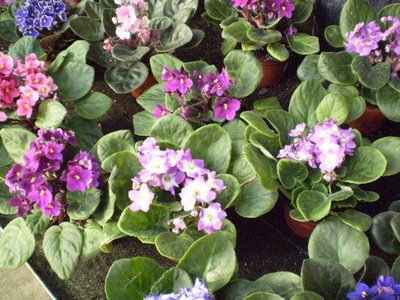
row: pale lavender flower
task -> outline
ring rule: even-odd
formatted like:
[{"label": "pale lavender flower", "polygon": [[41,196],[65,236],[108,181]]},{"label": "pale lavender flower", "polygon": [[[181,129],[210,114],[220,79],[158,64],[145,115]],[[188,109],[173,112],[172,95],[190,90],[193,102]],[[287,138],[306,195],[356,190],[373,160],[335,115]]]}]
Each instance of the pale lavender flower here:
[{"label": "pale lavender flower", "polygon": [[366,56],[370,55],[372,51],[379,49],[379,44],[384,38],[384,34],[382,31],[380,26],[374,21],[373,21],[366,24],[362,23],[357,24],[352,32],[349,32],[347,36],[346,49],[349,53],[356,53],[362,56]]},{"label": "pale lavender flower", "polygon": [[173,233],[178,234],[183,231],[187,228],[187,226],[183,218],[179,217],[172,219],[171,223],[174,227],[173,226],[172,232],[175,232]]},{"label": "pale lavender flower", "polygon": [[216,199],[217,193],[212,189],[207,184],[206,180],[202,177],[198,177],[192,180],[187,178],[184,186],[181,191],[180,195],[183,208],[186,211],[190,211],[194,209],[196,203],[210,203]]},{"label": "pale lavender flower", "polygon": [[129,197],[132,202],[129,207],[133,211],[139,211],[148,212],[152,203],[154,199],[155,195],[151,190],[147,184],[141,184],[139,189],[137,190],[133,190],[129,191]]},{"label": "pale lavender flower", "polygon": [[290,130],[289,135],[291,137],[299,137],[304,135],[306,129],[306,125],[305,123],[301,123],[297,125],[296,126],[294,129]]}]

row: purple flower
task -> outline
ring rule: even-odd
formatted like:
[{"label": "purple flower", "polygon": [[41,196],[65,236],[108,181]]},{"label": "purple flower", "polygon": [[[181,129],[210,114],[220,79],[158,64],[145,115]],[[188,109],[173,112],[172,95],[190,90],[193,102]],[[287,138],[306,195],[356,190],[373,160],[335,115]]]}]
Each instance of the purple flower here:
[{"label": "purple flower", "polygon": [[154,109],[153,113],[154,117],[159,118],[163,117],[171,113],[165,106],[161,105],[156,105],[156,107]]},{"label": "purple flower", "polygon": [[356,290],[347,294],[347,300],[363,300],[367,299],[374,300],[396,300],[400,295],[400,284],[396,282],[394,278],[390,276],[379,276],[375,285],[370,287],[364,283],[358,283],[356,286]]},{"label": "purple flower", "polygon": [[185,179],[185,174],[177,169],[173,168],[169,170],[166,173],[161,176],[161,186],[164,190],[169,192],[173,195],[175,195],[175,189],[179,187],[179,186]]},{"label": "purple flower", "polygon": [[234,119],[241,106],[241,102],[239,100],[232,98],[222,97],[217,100],[214,107],[214,118],[222,121],[226,120],[230,121]]},{"label": "purple flower", "polygon": [[224,224],[224,221],[227,215],[223,209],[220,203],[211,203],[207,208],[203,208],[200,212],[199,217],[199,221],[197,227],[199,231],[203,231],[209,234],[213,233],[222,229]]},{"label": "purple flower", "polygon": [[292,137],[299,137],[304,135],[306,129],[306,125],[305,123],[301,123],[297,125],[296,126],[296,127],[289,132],[289,136]]},{"label": "purple flower", "polygon": [[246,8],[247,9],[251,9],[256,6],[257,2],[256,0],[232,0],[232,5],[237,8],[242,8],[242,9]]},{"label": "purple flower", "polygon": [[61,161],[63,160],[63,156],[62,153],[65,148],[65,146],[64,144],[60,144],[56,142],[51,141],[44,145],[44,147],[43,152],[46,158],[50,159],[51,160],[57,160]]},{"label": "purple flower", "polygon": [[268,9],[272,12],[279,18],[285,18],[289,19],[292,18],[294,10],[295,10],[295,6],[292,0],[269,0],[267,5]]},{"label": "purple flower", "polygon": [[46,216],[51,217],[56,217],[60,215],[63,209],[63,207],[61,203],[59,201],[55,200],[46,205],[41,207],[41,209]]},{"label": "purple flower", "polygon": [[180,170],[185,173],[188,177],[193,178],[195,178],[205,174],[206,170],[205,169],[205,162],[202,160],[198,159],[194,159],[192,158],[192,154],[190,150],[186,150],[182,158],[177,165]]},{"label": "purple flower", "polygon": [[346,47],[346,51],[350,53],[356,53],[362,56],[366,56],[370,55],[372,51],[379,49],[379,44],[384,38],[384,34],[381,29],[379,25],[374,21],[364,24],[366,23],[360,23],[356,25],[353,31],[348,33],[347,38]]},{"label": "purple flower", "polygon": [[7,173],[5,179],[5,183],[9,189],[10,192],[13,193],[17,192],[20,188],[20,183],[21,183],[24,176],[25,170],[23,166],[18,164],[16,164],[12,166],[12,167]]},{"label": "purple flower", "polygon": [[356,286],[356,290],[347,294],[347,299],[350,300],[360,300],[373,299],[373,298],[376,294],[376,288],[371,288],[367,285],[363,283],[358,283]]},{"label": "purple flower", "polygon": [[170,93],[177,93],[182,96],[186,95],[189,92],[193,85],[193,81],[185,71],[173,70],[166,67],[165,66],[162,72],[162,80],[165,81],[165,87],[164,85],[165,92]]},{"label": "purple flower", "polygon": [[10,205],[17,208],[17,215],[20,216],[25,216],[29,213],[30,213],[33,208],[33,204],[28,198],[21,196],[14,196],[10,201]]},{"label": "purple flower", "polygon": [[41,209],[45,207],[53,201],[53,194],[51,190],[51,187],[46,184],[43,185],[33,190],[28,194],[28,198],[30,199],[38,205]]},{"label": "purple flower", "polygon": [[[389,297],[385,298],[381,296],[396,296],[400,297],[400,284],[396,282],[394,278],[390,276],[379,276],[378,280],[377,281],[376,286],[378,293],[379,297],[376,299],[389,299]],[[395,299],[395,297],[392,298]]]},{"label": "purple flower", "polygon": [[288,38],[292,37],[298,33],[298,29],[295,26],[291,25],[287,28],[287,29],[285,33]]},{"label": "purple flower", "polygon": [[223,69],[221,73],[217,74],[211,73],[204,76],[200,82],[199,80],[200,88],[201,92],[208,97],[217,96],[223,96],[229,89],[232,85],[232,81],[230,78],[229,74],[226,69]]},{"label": "purple flower", "polygon": [[68,191],[73,192],[83,192],[89,189],[92,178],[92,174],[91,171],[77,165],[68,168],[68,170],[66,176],[66,186]]}]

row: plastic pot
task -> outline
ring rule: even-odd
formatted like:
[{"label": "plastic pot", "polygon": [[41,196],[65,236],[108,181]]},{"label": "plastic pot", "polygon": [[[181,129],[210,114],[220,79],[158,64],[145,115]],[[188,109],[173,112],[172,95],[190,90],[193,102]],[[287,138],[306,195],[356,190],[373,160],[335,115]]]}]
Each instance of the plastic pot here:
[{"label": "plastic pot", "polygon": [[301,222],[293,219],[290,215],[289,211],[289,207],[287,204],[284,209],[285,219],[288,226],[292,231],[293,233],[299,237],[304,239],[309,237],[310,236],[317,225],[317,223],[313,222]]},{"label": "plastic pot", "polygon": [[281,62],[272,60],[268,58],[258,58],[262,66],[263,74],[263,76],[260,83],[260,87],[263,88],[267,88],[276,87],[282,80],[284,78],[287,65],[287,62]]},{"label": "plastic pot", "polygon": [[147,78],[143,84],[142,85],[131,92],[131,95],[136,99],[141,96],[144,92],[156,84],[157,84],[157,82],[153,75],[149,74]]},{"label": "plastic pot", "polygon": [[358,130],[363,134],[367,134],[366,135],[374,133],[378,131],[383,125],[385,121],[385,117],[378,107],[370,105],[367,105],[366,109],[363,115],[357,119],[349,123],[350,126]]}]

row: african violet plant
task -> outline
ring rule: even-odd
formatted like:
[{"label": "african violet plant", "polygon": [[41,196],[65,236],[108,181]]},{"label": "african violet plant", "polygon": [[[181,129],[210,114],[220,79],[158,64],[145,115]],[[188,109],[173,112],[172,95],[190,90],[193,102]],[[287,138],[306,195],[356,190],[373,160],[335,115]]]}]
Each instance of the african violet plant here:
[{"label": "african violet plant", "polygon": [[309,20],[312,15],[315,0],[304,1],[282,0],[249,1],[245,0],[206,0],[205,5],[206,15],[208,19],[219,24],[222,29],[222,36],[224,40],[223,51],[225,54],[236,48],[237,44],[241,44],[242,50],[249,51],[253,51],[260,50],[263,55],[282,62],[288,60],[290,54],[288,48],[295,53],[302,55],[307,55],[319,52],[319,41],[317,37],[304,33],[299,32],[300,27]]},{"label": "african violet plant", "polygon": [[400,53],[398,46],[400,42],[400,19],[398,14],[399,4],[392,4],[384,7],[377,13],[367,0],[348,0],[343,7],[340,19],[340,25],[328,26],[325,31],[325,36],[327,40],[333,47],[346,49],[338,52],[324,52],[320,55],[313,55],[305,59],[298,71],[299,79],[316,79],[329,82],[335,89],[339,86],[343,87],[342,92],[353,98],[360,108],[365,107],[365,101],[372,105],[376,105],[383,114],[389,119],[396,122],[400,121],[399,107],[400,87],[399,71]]},{"label": "african violet plant", "polygon": [[70,0],[24,0],[20,1],[10,0],[0,1],[0,8],[3,4],[4,10],[0,16],[0,38],[10,42],[15,42],[21,36],[28,36],[41,39],[50,36],[55,36],[60,35],[69,28],[69,21],[79,13],[81,9],[80,1]]},{"label": "african violet plant", "polygon": [[[186,23],[196,12],[198,4],[197,0],[176,1],[163,0],[147,2],[143,1],[121,0],[99,2],[92,0],[86,2],[85,11],[87,15],[74,18],[70,23],[71,28],[74,33],[84,39],[94,43],[93,47],[98,49],[99,54],[92,57],[96,62],[106,67],[105,78],[106,83],[117,93],[129,93],[144,83],[148,75],[145,55],[150,56],[155,53],[166,52],[171,52],[183,46],[195,46],[201,41],[204,34],[201,30],[191,29]],[[109,58],[104,60],[104,56]]]},{"label": "african violet plant", "polygon": [[135,134],[143,136],[149,136],[152,127],[160,117],[171,114],[175,114],[194,124],[203,124],[213,122],[222,122],[234,120],[245,97],[255,91],[261,78],[261,70],[257,61],[252,55],[239,51],[232,51],[224,60],[224,68],[219,72],[214,65],[208,65],[205,61],[183,62],[168,54],[159,54],[152,57],[150,61],[152,73],[159,83],[152,87],[140,96],[136,101],[146,110],[133,115]]},{"label": "african violet plant", "polygon": [[[274,102],[266,100],[255,102],[255,111],[243,112],[240,117],[249,124],[244,133],[248,142],[244,149],[244,156],[253,167],[264,187],[274,190],[280,190],[289,200],[293,208],[290,212],[290,216],[297,221],[318,221],[330,215],[342,215],[353,222],[362,222],[365,218],[356,211],[343,211],[344,208],[354,208],[358,202],[372,202],[380,199],[378,194],[362,190],[359,185],[373,182],[384,176],[392,175],[399,172],[397,160],[399,156],[398,149],[392,147],[391,138],[382,138],[371,143],[361,137],[360,133],[353,129],[346,129],[339,127],[350,116],[346,105],[341,105],[346,99],[336,92],[328,92],[317,80],[303,82],[296,90],[292,96],[288,112],[283,110]],[[399,141],[392,139],[394,143]]]},{"label": "african violet plant", "polygon": [[[111,98],[101,93],[91,91],[94,80],[94,69],[86,63],[86,55],[89,49],[89,44],[84,41],[77,41],[61,53],[51,62],[45,62],[46,55],[40,46],[38,41],[26,36],[19,40],[9,48],[8,54],[0,53],[0,128],[7,127],[11,125],[20,125],[29,129],[40,128],[54,128],[63,124],[72,128],[77,126],[67,124],[74,119],[73,123],[77,120],[93,120],[96,127],[96,120],[100,119],[108,110],[111,106]],[[80,80],[76,81],[76,74],[80,74]]]},{"label": "african violet plant", "polygon": [[175,267],[167,269],[160,266],[155,260],[144,257],[138,257],[122,259],[114,262],[107,275],[105,285],[105,291],[108,300],[117,300],[121,299],[132,300],[154,300],[169,299],[174,300],[193,299],[212,300],[216,299],[212,293],[214,293],[226,285],[234,275],[236,266],[236,255],[231,241],[224,233],[220,232],[202,237],[195,242],[185,252]]},{"label": "african violet plant", "polygon": [[[18,214],[5,228],[0,238],[0,267],[5,268],[17,268],[27,261],[34,251],[35,247],[35,237],[43,238],[42,246],[45,255],[51,267],[61,279],[67,279],[72,273],[80,260],[87,259],[96,253],[101,246],[105,247],[109,242],[121,235],[115,224],[109,223],[103,228],[96,222],[101,220],[102,200],[104,196],[101,191],[104,181],[99,161],[91,153],[80,149],[74,132],[61,129],[38,129],[37,136],[25,130],[23,137],[20,132],[14,132],[17,128],[9,127],[10,132],[3,130],[2,137],[8,153],[13,159],[13,164],[2,178],[1,185],[0,213],[11,216]],[[4,140],[5,132],[15,135]]]}]

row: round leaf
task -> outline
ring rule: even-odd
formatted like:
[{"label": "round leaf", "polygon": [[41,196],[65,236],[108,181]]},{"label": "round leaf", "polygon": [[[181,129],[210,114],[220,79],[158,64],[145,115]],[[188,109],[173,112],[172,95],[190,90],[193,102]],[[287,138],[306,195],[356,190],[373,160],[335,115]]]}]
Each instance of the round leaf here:
[{"label": "round leaf", "polygon": [[21,38],[17,41],[17,42],[10,46],[9,51],[8,49],[8,54],[17,59],[19,59],[24,60],[27,55],[32,53],[36,54],[39,59],[44,59],[46,58],[46,54],[42,48],[41,48],[39,40],[33,38],[29,36],[25,36]]},{"label": "round leaf", "polygon": [[187,288],[191,288],[193,285],[192,281],[188,273],[183,270],[179,269],[180,268],[173,267],[163,273],[161,277],[154,283],[151,289],[151,294],[162,294],[177,293],[181,291],[181,289]]},{"label": "round leaf", "polygon": [[187,251],[185,255],[182,257],[177,266],[190,274],[195,278],[202,278],[206,283],[211,291],[216,291],[226,285],[231,279],[235,271],[236,265],[236,258],[234,249],[232,244],[223,233],[217,233],[205,236],[196,241]]},{"label": "round leaf", "polygon": [[81,38],[85,40],[93,42],[102,40],[104,37],[104,30],[100,21],[97,19],[84,16],[79,16],[77,17],[71,18],[69,24],[72,31]]},{"label": "round leaf", "polygon": [[370,247],[367,236],[363,233],[349,226],[334,218],[331,218],[319,224],[314,230],[309,240],[308,249],[310,258],[333,263],[338,263],[342,265],[351,272],[355,273],[360,270],[368,256]]},{"label": "round leaf", "polygon": [[344,47],[344,40],[341,34],[340,27],[337,25],[330,25],[325,28],[324,35],[325,38],[330,45],[336,48],[340,48]]},{"label": "round leaf", "polygon": [[346,224],[356,229],[361,231],[366,232],[368,231],[372,224],[372,218],[369,216],[356,210],[353,209],[349,209],[338,213],[337,216]]},{"label": "round leaf", "polygon": [[230,91],[230,95],[234,97],[241,98],[246,97],[255,91],[258,86],[260,81],[262,77],[262,72],[261,65],[253,55],[239,50],[233,50],[225,57],[224,62],[228,72],[232,79],[234,83]]},{"label": "round leaf", "polygon": [[101,191],[96,189],[90,189],[84,192],[67,192],[67,200],[68,204],[67,211],[68,216],[73,220],[84,220],[89,218],[94,212],[98,206],[100,202]]},{"label": "round leaf", "polygon": [[173,114],[171,114],[159,119],[158,119],[151,129],[150,134],[151,136],[156,138],[159,142],[166,142],[178,146],[180,146],[183,142],[193,131],[192,126],[185,120],[181,117]]},{"label": "round leaf", "polygon": [[321,76],[325,79],[331,82],[336,84],[347,85],[355,84],[357,80],[356,76],[352,73],[352,67],[353,57],[345,51],[339,52],[323,52],[320,56],[318,63],[318,69]]},{"label": "round leaf", "polygon": [[321,296],[313,292],[309,291],[303,291],[298,293],[291,298],[289,299],[292,300],[325,300]]},{"label": "round leaf", "polygon": [[132,134],[130,130],[118,130],[120,131],[115,131],[108,134],[99,139],[97,143],[97,154],[100,161],[103,162],[109,157],[119,152],[126,151],[134,152],[135,150],[134,146],[134,142]]},{"label": "round leaf", "polygon": [[162,72],[165,67],[172,69],[179,69],[183,67],[183,62],[173,56],[169,54],[156,54],[158,55],[153,55],[150,59],[150,64],[152,73],[158,82],[162,82],[161,75],[162,77]]},{"label": "round leaf", "polygon": [[83,237],[81,231],[73,224],[64,222],[59,225],[55,225],[49,228],[44,235],[43,246],[44,253],[51,267],[62,280],[68,279],[73,272],[78,263],[82,248],[83,242]]},{"label": "round leaf", "polygon": [[145,64],[141,62],[122,62],[108,68],[105,73],[105,81],[110,87],[113,91],[119,94],[125,94],[131,92],[143,84],[148,76],[148,70]]},{"label": "round leaf", "polygon": [[358,23],[372,21],[376,19],[376,14],[374,10],[370,5],[368,0],[349,0],[345,2],[345,3],[341,12],[340,19],[340,29],[343,37],[346,37],[348,32],[352,31]]},{"label": "round leaf", "polygon": [[248,296],[245,297],[244,300],[284,300],[284,298],[283,298],[278,295],[266,292],[255,292],[257,293],[253,293]]},{"label": "round leaf", "polygon": [[278,161],[277,167],[277,171],[278,177],[284,187],[288,189],[293,189],[297,184],[301,184],[308,176],[308,169],[303,163],[292,160],[283,159]]},{"label": "round leaf", "polygon": [[211,124],[202,127],[194,131],[186,140],[183,144],[182,148],[187,148],[191,150],[194,158],[204,160],[208,168],[217,172],[218,173],[222,173],[226,172],[230,164],[232,147],[232,142],[228,133],[220,126],[216,124]]},{"label": "round leaf", "polygon": [[331,93],[325,96],[321,102],[318,106],[316,111],[317,119],[320,123],[321,122],[332,119],[336,121],[338,125],[342,124],[347,120],[349,113],[349,109],[347,105],[347,101],[345,97],[339,94]]},{"label": "round leaf", "polygon": [[26,152],[29,148],[31,143],[37,137],[32,133],[24,128],[14,127],[10,127],[8,128],[4,128],[0,130],[0,135],[2,139],[3,144],[9,156],[17,163],[24,163],[24,156]]},{"label": "round leaf", "polygon": [[396,174],[400,172],[400,137],[392,137],[388,136],[379,139],[373,142],[372,146],[378,149],[385,157],[387,161],[387,167],[384,176],[390,176]]},{"label": "round leaf", "polygon": [[370,89],[377,90],[385,86],[389,82],[391,73],[391,67],[389,63],[379,63],[375,65],[371,65],[367,58],[359,56],[356,56],[353,60],[351,67],[354,73],[358,78],[359,82],[366,87]]},{"label": "round leaf", "polygon": [[235,14],[235,11],[229,1],[223,0],[206,0],[204,3],[204,7],[206,12],[209,17],[215,20],[220,21],[224,20],[225,19],[234,14]]},{"label": "round leaf", "polygon": [[284,44],[280,43],[273,43],[267,45],[267,50],[268,54],[272,56],[275,59],[281,62],[284,62],[288,60],[290,55],[289,51],[288,50]]},{"label": "round leaf", "polygon": [[0,268],[7,268],[13,269],[17,268],[25,263],[30,257],[33,253],[35,248],[35,240],[33,235],[31,231],[25,222],[23,218],[16,218],[10,222],[0,234]]},{"label": "round leaf", "polygon": [[159,253],[163,256],[175,261],[178,261],[184,255],[187,250],[192,244],[194,241],[194,239],[188,235],[183,233],[183,234],[178,235],[174,233],[170,232],[163,232],[156,237],[155,241],[155,245]]},{"label": "round leaf", "polygon": [[382,113],[386,116],[385,117],[392,121],[396,122],[400,122],[400,92],[396,91],[395,89],[388,85],[387,85],[378,91],[377,96],[377,104]]},{"label": "round leaf", "polygon": [[400,251],[400,242],[396,238],[392,229],[390,225],[391,221],[394,217],[398,215],[398,212],[388,211],[379,214],[373,218],[373,223],[371,231],[373,237],[376,244],[384,251],[390,254],[398,254]]},{"label": "round leaf", "polygon": [[102,93],[98,92],[93,92],[80,99],[76,103],[76,108],[77,114],[83,118],[91,120],[94,119],[98,119],[102,117],[111,107],[112,103],[111,99],[106,95]]},{"label": "round leaf", "polygon": [[320,50],[319,40],[318,37],[312,36],[304,33],[300,33],[288,38],[288,41],[290,49],[294,52],[301,55],[308,55],[318,53]]},{"label": "round leaf", "polygon": [[298,195],[297,200],[297,208],[307,221],[312,221],[316,222],[322,219],[328,215],[330,211],[331,207],[331,200],[324,194],[320,192],[312,190],[305,190]]},{"label": "round leaf", "polygon": [[47,100],[40,103],[36,120],[35,125],[40,128],[57,128],[63,121],[67,113],[66,109],[60,102],[51,100]]},{"label": "round leaf", "polygon": [[233,176],[229,174],[220,174],[218,177],[223,180],[225,187],[224,191],[220,194],[219,195],[217,200],[222,204],[225,209],[226,209],[232,206],[238,197],[240,193],[241,189],[239,181]]},{"label": "round leaf", "polygon": [[319,55],[309,55],[305,57],[300,65],[297,70],[297,76],[301,81],[310,80],[315,80],[322,81],[324,80],[320,73],[319,72],[318,67]]}]

